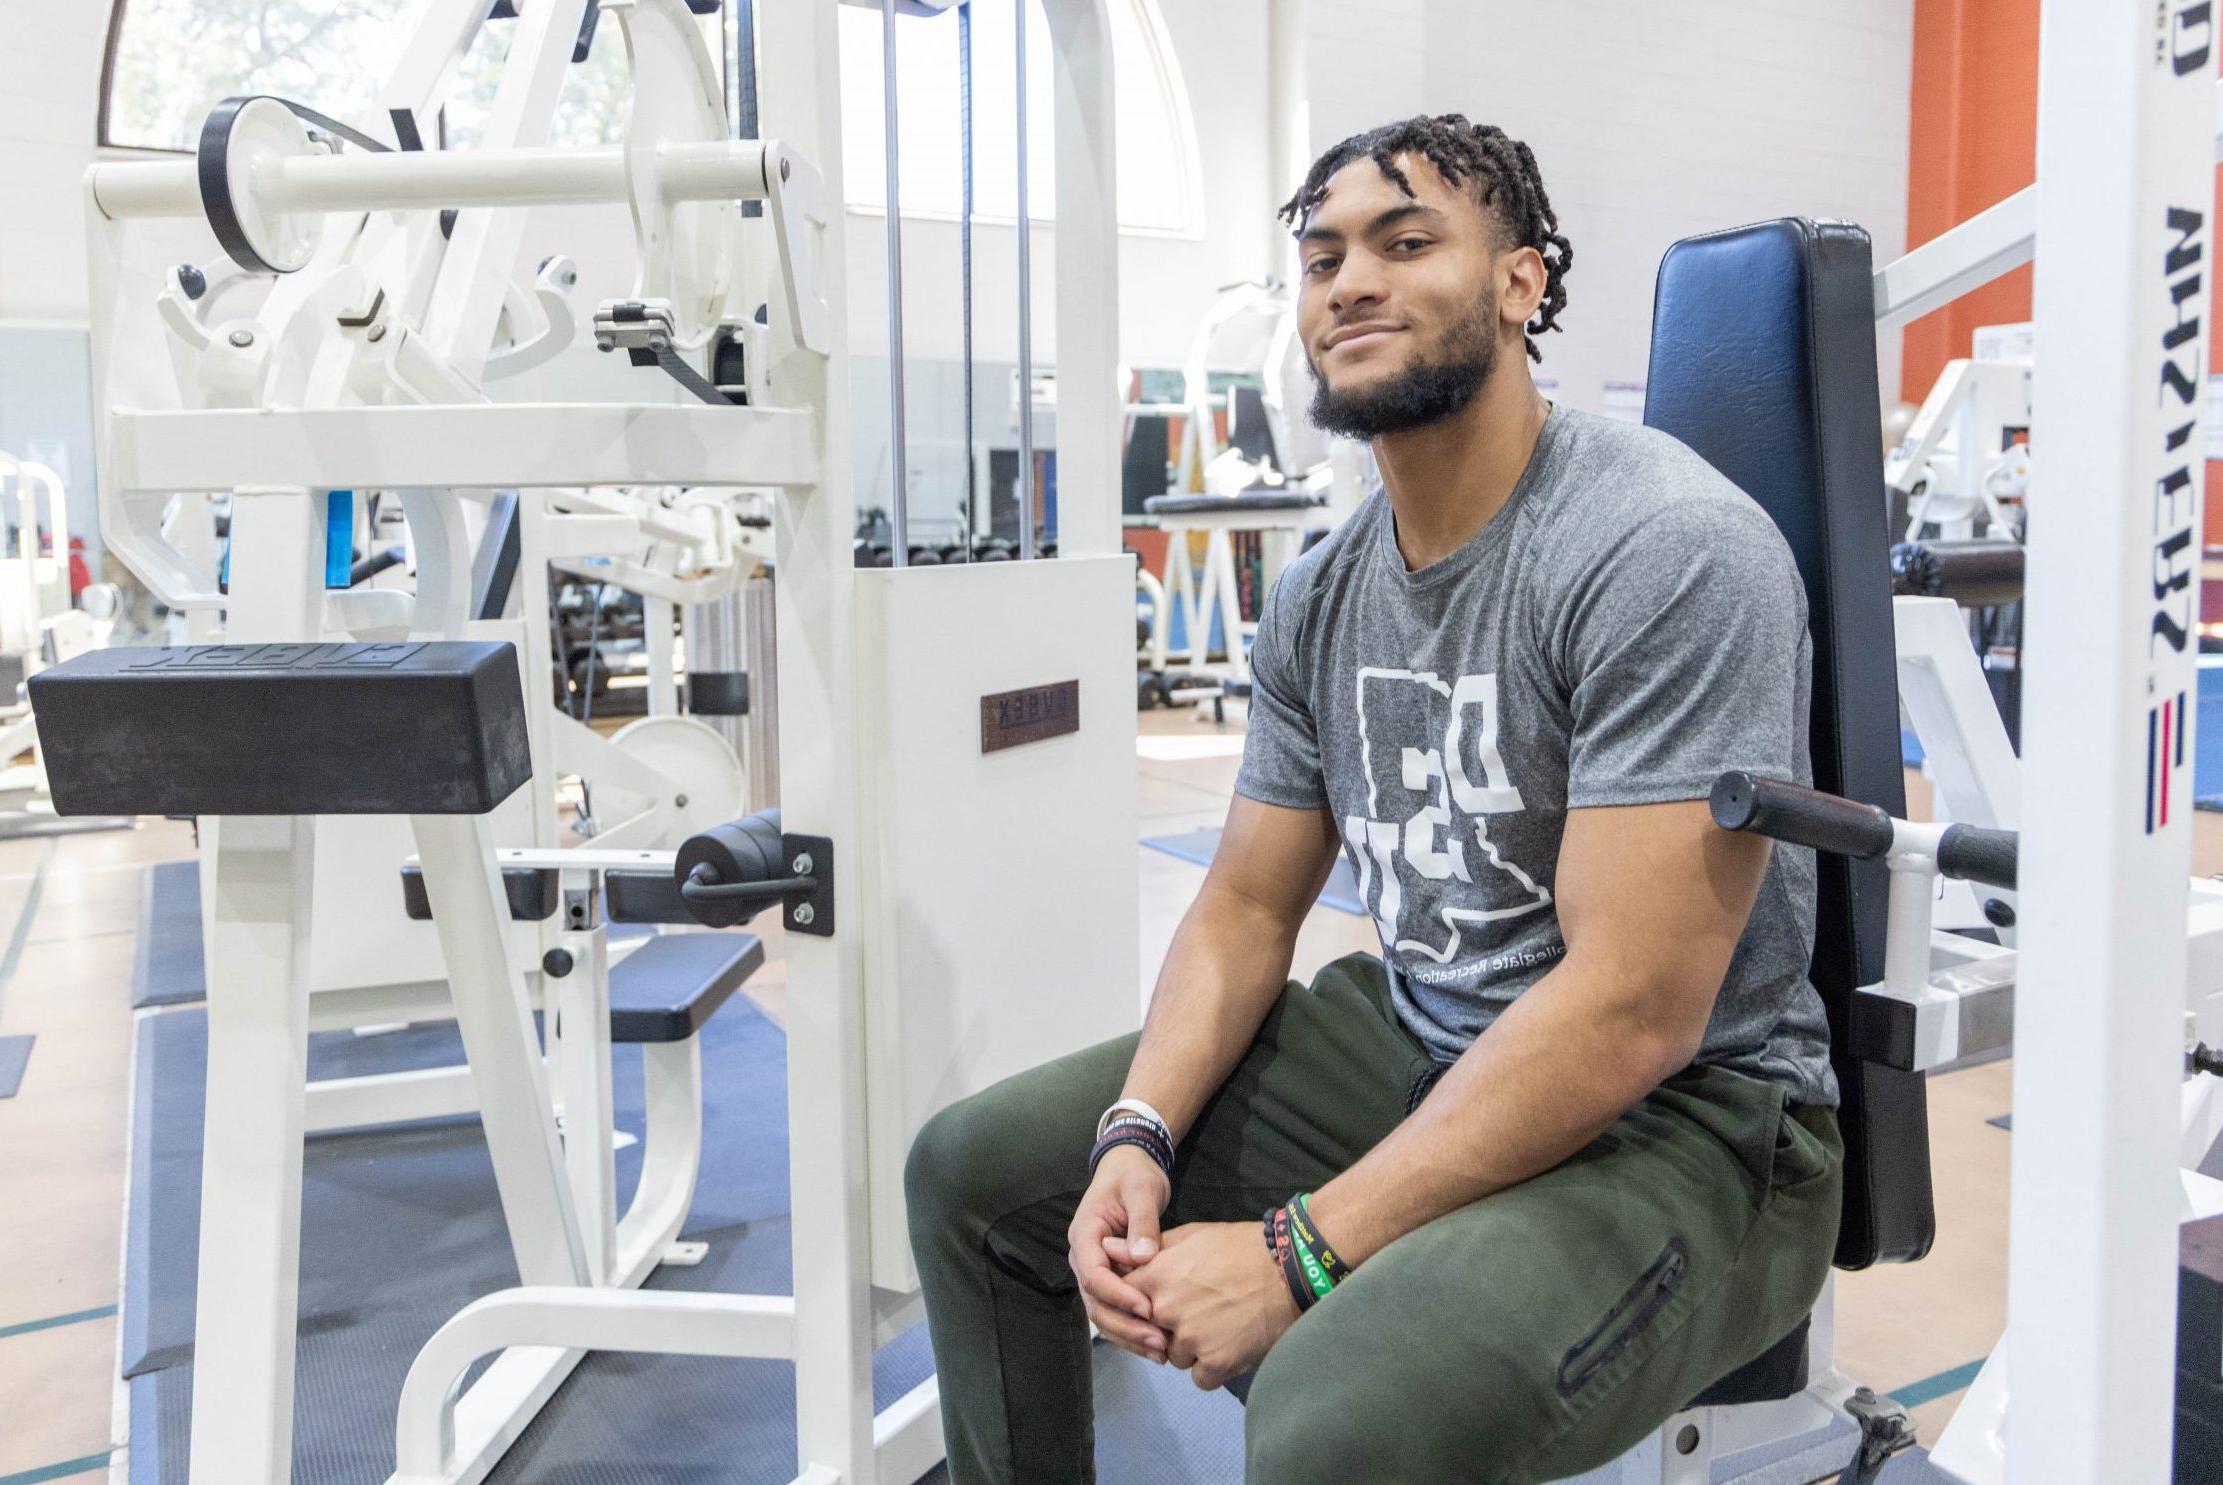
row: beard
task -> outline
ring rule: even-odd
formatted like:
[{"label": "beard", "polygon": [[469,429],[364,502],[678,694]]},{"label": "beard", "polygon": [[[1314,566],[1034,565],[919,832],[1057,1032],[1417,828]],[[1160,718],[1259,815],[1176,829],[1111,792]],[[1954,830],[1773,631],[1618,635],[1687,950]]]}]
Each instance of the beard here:
[{"label": "beard", "polygon": [[1435,424],[1464,411],[1495,370],[1498,350],[1493,332],[1497,316],[1494,300],[1482,302],[1448,331],[1441,348],[1371,385],[1349,391],[1335,391],[1308,357],[1315,388],[1309,414],[1316,425],[1327,432],[1363,440]]}]

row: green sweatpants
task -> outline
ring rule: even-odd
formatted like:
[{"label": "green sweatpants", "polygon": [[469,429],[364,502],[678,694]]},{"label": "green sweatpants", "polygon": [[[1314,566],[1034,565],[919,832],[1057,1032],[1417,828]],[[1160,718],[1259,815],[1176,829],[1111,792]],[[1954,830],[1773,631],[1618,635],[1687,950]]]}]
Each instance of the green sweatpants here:
[{"label": "green sweatpants", "polygon": [[[1253,1378],[1246,1415],[1246,1478],[1258,1485],[1439,1485],[1553,1480],[1612,1461],[1712,1383],[1790,1332],[1820,1293],[1838,1226],[1842,1149],[1831,1110],[1788,1105],[1781,1085],[1696,1065],[1671,1078],[1560,1167],[1432,1221],[1384,1248],[1284,1333]],[[1094,1479],[1090,1338],[1067,1256],[1066,1230],[1084,1188],[1095,1119],[1120,1093],[1138,1038],[1129,1035],[1021,1074],[940,1113],[919,1134],[905,1171],[909,1218],[929,1319],[953,1484],[1077,1485]],[[1423,1047],[1396,1020],[1380,960],[1355,954],[1286,989],[1239,1065],[1180,1147],[1166,1223],[1244,1221],[1354,1164],[1426,1096],[1436,1071]]]}]

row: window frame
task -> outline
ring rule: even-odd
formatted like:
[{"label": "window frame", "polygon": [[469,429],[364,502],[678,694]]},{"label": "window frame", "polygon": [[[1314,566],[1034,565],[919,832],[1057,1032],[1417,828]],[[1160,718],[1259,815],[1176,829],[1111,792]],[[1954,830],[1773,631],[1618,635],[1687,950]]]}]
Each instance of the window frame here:
[{"label": "window frame", "polygon": [[[1116,222],[1119,236],[1172,241],[1203,241],[1208,236],[1201,147],[1185,76],[1166,25],[1160,0],[1105,0],[1107,8],[1123,5],[1135,17],[1169,114],[1182,176],[1183,225],[1130,224],[1123,220]],[[934,207],[917,207],[905,202],[901,210],[904,220],[959,225],[964,219],[962,212]],[[975,209],[970,220],[975,227],[1011,229],[1018,225],[1015,215]],[[886,202],[845,200],[844,207],[853,216],[886,219]],[[1054,215],[1035,219],[1036,229],[1055,228]]]}]

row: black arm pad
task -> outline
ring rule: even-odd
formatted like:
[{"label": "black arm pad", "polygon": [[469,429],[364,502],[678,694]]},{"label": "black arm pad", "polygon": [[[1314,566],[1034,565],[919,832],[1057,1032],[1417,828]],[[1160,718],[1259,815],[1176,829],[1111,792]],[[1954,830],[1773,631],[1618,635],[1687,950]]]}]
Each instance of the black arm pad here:
[{"label": "black arm pad", "polygon": [[2011,603],[2022,598],[2024,579],[2024,548],[2017,542],[2001,539],[1971,539],[1900,543],[1892,548],[1891,559],[1895,592],[1902,595],[1946,597],[1971,607]]},{"label": "black arm pad", "polygon": [[1892,818],[1884,810],[1788,782],[1758,778],[1744,771],[1722,773],[1711,791],[1710,808],[1714,820],[1721,828],[1762,834],[1776,840],[1861,859],[1879,857],[1890,847],[1894,832]]},{"label": "black arm pad", "polygon": [[1936,856],[1939,871],[1944,876],[1968,880],[2011,890],[2017,885],[2018,832],[1957,824],[1953,824],[1943,833]]}]

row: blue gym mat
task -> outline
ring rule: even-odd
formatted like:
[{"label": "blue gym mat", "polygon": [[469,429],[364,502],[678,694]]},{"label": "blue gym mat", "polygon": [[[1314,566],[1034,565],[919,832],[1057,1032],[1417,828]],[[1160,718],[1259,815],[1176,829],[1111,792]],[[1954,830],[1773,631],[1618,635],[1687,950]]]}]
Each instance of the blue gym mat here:
[{"label": "blue gym mat", "polygon": [[197,1002],[206,996],[200,925],[200,897],[197,860],[156,863],[146,871],[142,893],[130,1002],[135,1009]]},{"label": "blue gym mat", "polygon": [[[1210,866],[1223,832],[1220,828],[1212,827],[1170,835],[1142,838],[1143,845],[1198,865]],[[1331,874],[1318,899],[1321,905],[1361,917],[1368,916],[1360,900],[1358,883],[1347,859],[1339,855]]]},{"label": "blue gym mat", "polygon": [[[311,1139],[305,1162],[294,1478],[326,1485],[382,1481],[392,1466],[392,1411],[404,1372],[423,1340],[464,1302],[516,1279],[476,1121],[451,1119]],[[793,1478],[793,1370],[786,1362],[599,1355],[589,1357],[490,1478],[539,1485],[745,1485]],[[183,1485],[186,1473],[205,1028],[203,1011],[184,1009],[141,1018],[123,1346],[130,1383],[131,1485]],[[703,1266],[659,1273],[653,1288],[786,1293],[790,1286],[784,1036],[751,1005],[736,997],[704,1028],[705,1130],[702,1177],[685,1235],[712,1245]],[[1105,1485],[1184,1485],[1241,1478],[1241,1411],[1230,1396],[1198,1393],[1183,1374],[1098,1347],[1099,1462]],[[322,1077],[451,1062],[461,1052],[451,1026],[365,1037],[323,1032],[312,1038],[311,1074]],[[932,1370],[922,1326],[882,1349],[875,1368],[878,1403],[889,1405]],[[639,1059],[619,1053],[615,1088],[621,1128],[640,1131]],[[639,1146],[617,1152],[621,1203],[638,1180]]]},{"label": "blue gym mat", "polygon": [[2223,656],[2214,664],[2203,657],[2198,673],[2197,714],[2194,735],[2193,790],[2195,807],[2223,811]]},{"label": "blue gym mat", "polygon": [[13,1097],[19,1089],[35,1039],[31,1034],[0,1036],[0,1098]]}]

